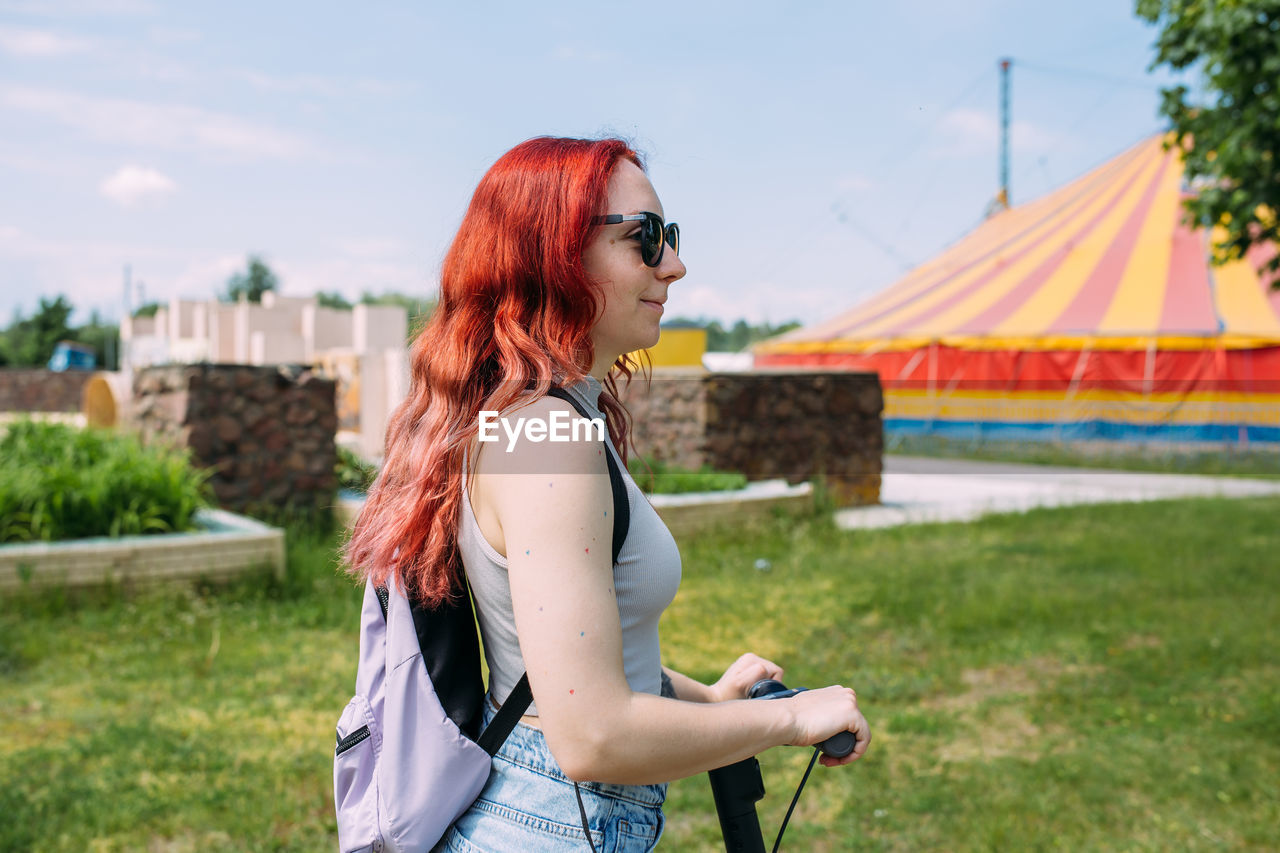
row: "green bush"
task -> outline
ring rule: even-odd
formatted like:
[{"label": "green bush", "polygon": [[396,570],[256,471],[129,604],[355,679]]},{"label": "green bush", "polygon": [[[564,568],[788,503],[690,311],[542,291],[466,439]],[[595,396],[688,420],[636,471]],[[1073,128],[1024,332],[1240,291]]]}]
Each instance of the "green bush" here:
[{"label": "green bush", "polygon": [[728,491],[744,488],[747,483],[746,476],[736,472],[719,471],[707,466],[695,471],[670,465],[652,458],[631,458],[627,463],[631,475],[646,492],[657,494],[669,494],[699,492]]},{"label": "green bush", "polygon": [[80,430],[66,425],[19,420],[11,424],[0,439],[0,543],[175,532],[192,528],[195,511],[208,504],[207,473],[193,469],[186,453],[157,447],[143,447],[136,437],[95,429]]},{"label": "green bush", "polygon": [[337,450],[337,460],[335,471],[340,488],[357,492],[362,494],[367,493],[378,474],[378,467],[364,460],[348,448],[338,445]]}]

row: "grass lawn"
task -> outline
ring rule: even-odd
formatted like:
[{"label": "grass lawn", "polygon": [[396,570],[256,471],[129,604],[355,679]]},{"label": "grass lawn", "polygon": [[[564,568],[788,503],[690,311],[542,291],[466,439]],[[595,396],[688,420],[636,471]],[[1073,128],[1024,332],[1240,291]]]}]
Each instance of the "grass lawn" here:
[{"label": "grass lawn", "polygon": [[[841,771],[816,768],[786,835],[791,850],[1274,849],[1280,846],[1280,660],[1274,651],[1280,615],[1280,499],[1204,500],[1046,510],[971,523],[843,533],[817,519],[780,520],[683,542],[686,579],[662,626],[668,663],[708,680],[741,651],[752,649],[785,665],[789,684],[815,686],[837,679],[855,685],[876,737],[867,759]],[[242,583],[217,590],[7,598],[0,609],[0,850],[85,851],[309,851],[335,849],[331,786],[333,725],[353,686],[359,591],[334,575],[332,539],[294,537],[287,582]],[[662,850],[722,851],[706,776],[673,783]],[[761,756],[767,789],[760,816],[770,843],[808,755],[785,747]]]}]

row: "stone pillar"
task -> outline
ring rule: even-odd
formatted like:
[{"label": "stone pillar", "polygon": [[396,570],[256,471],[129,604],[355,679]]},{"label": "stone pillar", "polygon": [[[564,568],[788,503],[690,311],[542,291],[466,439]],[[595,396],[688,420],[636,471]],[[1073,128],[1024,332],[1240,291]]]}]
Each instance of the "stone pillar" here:
[{"label": "stone pillar", "polygon": [[821,477],[835,501],[841,505],[878,504],[883,451],[882,396],[877,374],[840,371],[757,371],[734,373],[655,369],[649,386],[640,378],[622,393],[632,417],[635,448],[671,464],[693,469],[705,466],[744,473],[749,480],[781,478],[794,483]]},{"label": "stone pillar", "polygon": [[211,485],[219,504],[234,511],[260,514],[264,511],[330,509],[335,501],[335,434],[337,426],[334,382],[299,366],[202,365],[150,367],[135,374],[132,420],[146,441],[158,440],[190,449],[194,465],[212,470]]}]

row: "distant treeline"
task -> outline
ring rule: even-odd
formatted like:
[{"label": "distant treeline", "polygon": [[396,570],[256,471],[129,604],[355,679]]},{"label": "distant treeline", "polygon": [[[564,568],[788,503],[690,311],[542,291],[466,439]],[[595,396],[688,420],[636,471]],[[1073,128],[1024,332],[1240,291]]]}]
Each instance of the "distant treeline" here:
[{"label": "distant treeline", "polygon": [[749,324],[743,319],[739,319],[727,328],[718,320],[711,320],[704,317],[699,317],[695,319],[675,318],[666,325],[675,326],[695,326],[706,329],[707,335],[707,352],[738,352],[755,343],[800,327],[801,323],[797,321],[790,321],[775,325],[768,323],[758,324]]},{"label": "distant treeline", "polygon": [[58,295],[55,299],[40,298],[38,310],[30,318],[24,318],[20,312],[16,312],[9,326],[0,331],[0,367],[42,367],[47,364],[58,342],[64,340],[75,341],[94,348],[99,367],[112,370],[118,369],[118,328],[116,324],[103,321],[96,310],[91,313],[89,323],[79,326],[72,326],[69,321],[74,308],[64,295]]}]

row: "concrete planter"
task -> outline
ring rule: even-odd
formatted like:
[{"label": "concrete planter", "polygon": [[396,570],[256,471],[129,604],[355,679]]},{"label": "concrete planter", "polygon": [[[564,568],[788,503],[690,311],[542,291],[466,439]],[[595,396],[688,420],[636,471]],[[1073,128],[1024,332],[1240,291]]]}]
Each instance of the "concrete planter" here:
[{"label": "concrete planter", "polygon": [[[766,517],[776,509],[803,510],[812,500],[812,489],[809,482],[791,486],[783,480],[751,482],[742,489],[730,491],[650,495],[650,502],[676,538],[722,525],[742,524]],[[364,506],[364,495],[342,491],[335,510],[340,520],[350,527]]]},{"label": "concrete planter", "polygon": [[807,507],[812,500],[812,486],[807,482],[789,486],[785,480],[769,480],[748,483],[743,489],[731,491],[649,495],[650,502],[676,539],[719,526],[750,524],[756,520],[766,518],[776,509],[799,511]]},{"label": "concrete planter", "polygon": [[78,587],[113,583],[132,585],[180,579],[227,579],[256,568],[270,566],[278,578],[283,576],[285,568],[285,531],[221,510],[201,510],[196,517],[201,529],[189,532],[115,538],[101,537],[81,540],[0,545],[0,591],[18,588],[25,585]]}]

